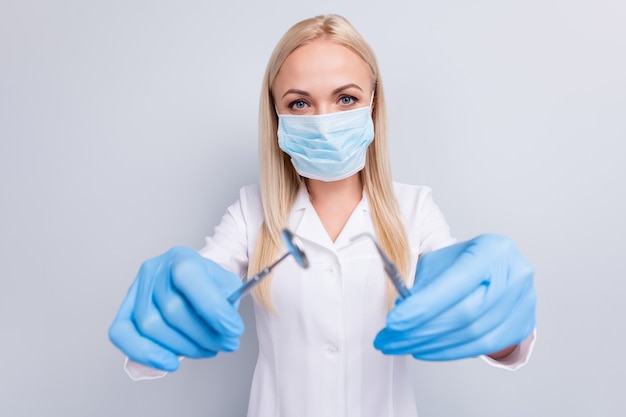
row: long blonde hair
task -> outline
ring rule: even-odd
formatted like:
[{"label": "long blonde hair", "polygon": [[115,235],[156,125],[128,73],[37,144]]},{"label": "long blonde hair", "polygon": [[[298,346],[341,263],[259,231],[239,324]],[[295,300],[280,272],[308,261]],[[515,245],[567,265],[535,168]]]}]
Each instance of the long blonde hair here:
[{"label": "long blonde hair", "polygon": [[[393,189],[389,164],[385,106],[383,88],[375,56],[369,45],[346,19],[337,15],[325,15],[304,20],[291,27],[279,41],[269,60],[264,77],[260,100],[259,123],[260,187],[264,219],[248,269],[249,277],[273,262],[277,257],[282,246],[280,231],[287,224],[289,213],[303,180],[296,172],[288,156],[279,148],[277,134],[278,122],[272,94],[273,82],[282,64],[290,53],[300,46],[317,38],[323,38],[345,46],[360,56],[369,67],[374,87],[373,119],[375,134],[374,141],[368,148],[365,167],[361,172],[364,188],[367,194],[379,244],[397,266],[405,280],[409,269],[410,251],[398,204]],[[271,276],[254,288],[253,297],[269,311],[274,311],[270,292]],[[398,294],[387,280],[387,296],[390,307]]]}]

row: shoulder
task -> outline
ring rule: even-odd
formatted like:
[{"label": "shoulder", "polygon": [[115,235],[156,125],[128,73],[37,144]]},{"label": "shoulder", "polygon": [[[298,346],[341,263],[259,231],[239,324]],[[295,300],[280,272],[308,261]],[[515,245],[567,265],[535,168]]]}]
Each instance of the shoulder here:
[{"label": "shoulder", "polygon": [[401,214],[406,226],[409,230],[414,229],[420,229],[424,227],[425,222],[429,221],[433,218],[433,214],[440,214],[439,209],[433,200],[431,187],[424,185],[415,185],[399,183],[394,182],[393,184],[396,197]]},{"label": "shoulder", "polygon": [[412,194],[416,195],[421,194],[426,192],[427,193],[431,191],[431,187],[424,185],[419,185],[403,183],[398,182],[394,181],[393,184],[394,191],[398,194]]},{"label": "shoulder", "polygon": [[398,183],[394,183],[394,188],[400,209],[410,241],[413,247],[419,248],[420,253],[428,252],[448,245],[456,241],[451,236],[449,227],[442,212],[432,198],[432,192],[430,187],[423,185],[411,185]]},{"label": "shoulder", "polygon": [[250,184],[244,186],[240,188],[239,195],[239,202],[241,206],[242,210],[245,214],[257,214],[262,216],[262,201],[261,197],[260,188],[258,184]]},{"label": "shoulder", "polygon": [[412,211],[416,209],[425,202],[431,199],[432,190],[429,186],[423,185],[417,185],[394,182],[393,183],[394,192],[401,210],[402,211],[408,210]]},{"label": "shoulder", "polygon": [[243,202],[256,204],[255,203],[261,204],[261,199],[260,188],[258,184],[250,184],[244,186],[240,188],[239,193],[239,199]]},{"label": "shoulder", "polygon": [[231,205],[228,209],[228,213],[239,223],[248,225],[258,223],[263,217],[262,205],[259,186],[255,184],[240,187],[238,200]]}]

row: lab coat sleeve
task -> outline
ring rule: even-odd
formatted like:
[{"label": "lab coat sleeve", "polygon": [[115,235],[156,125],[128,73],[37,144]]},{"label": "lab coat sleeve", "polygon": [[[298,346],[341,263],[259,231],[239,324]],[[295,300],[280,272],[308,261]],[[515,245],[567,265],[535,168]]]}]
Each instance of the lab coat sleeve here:
[{"label": "lab coat sleeve", "polygon": [[[257,230],[253,227],[260,227],[263,217],[260,196],[257,186],[247,186],[240,190],[239,200],[227,209],[220,222],[215,228],[213,236],[207,237],[205,246],[198,252],[204,257],[212,260],[224,268],[245,278],[247,274],[247,268],[250,248],[254,245],[248,240],[252,226],[256,237]],[[167,372],[155,369],[130,360],[125,358],[124,369],[132,380],[146,380],[159,378],[165,376]]]}]

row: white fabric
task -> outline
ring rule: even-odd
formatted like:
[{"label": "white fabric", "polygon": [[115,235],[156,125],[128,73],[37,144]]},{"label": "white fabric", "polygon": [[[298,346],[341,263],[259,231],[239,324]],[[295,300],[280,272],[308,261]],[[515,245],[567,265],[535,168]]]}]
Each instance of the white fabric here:
[{"label": "white fabric", "polygon": [[[294,416],[415,417],[417,413],[407,361],[411,356],[385,356],[373,347],[374,336],[384,327],[387,310],[385,291],[386,276],[380,258],[371,242],[366,240],[350,245],[350,238],[364,232],[375,234],[366,194],[355,209],[335,242],[330,240],[303,186],[293,208],[287,225],[302,241],[311,266],[305,271],[289,257],[275,269],[271,290],[273,302],[279,314],[274,315],[255,303],[254,307],[259,345],[259,354],[251,388],[248,417]],[[200,253],[245,278],[249,258],[253,250],[263,218],[258,186],[242,187],[239,201],[230,207]],[[410,277],[414,277],[418,255],[455,243],[443,215],[433,201],[429,187],[393,183],[404,219],[412,254]],[[514,369],[525,363],[532,349],[534,335],[503,361],[484,360],[497,366]],[[131,377],[146,376],[130,360],[125,368]],[[151,370],[149,378],[162,375]]]}]

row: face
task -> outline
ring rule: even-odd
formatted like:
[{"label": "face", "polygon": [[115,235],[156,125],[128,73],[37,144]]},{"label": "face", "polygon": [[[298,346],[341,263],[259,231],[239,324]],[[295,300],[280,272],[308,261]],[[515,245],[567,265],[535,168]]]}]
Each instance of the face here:
[{"label": "face", "polygon": [[348,48],[339,44],[324,39],[317,39],[294,50],[283,63],[274,81],[272,92],[277,109],[279,114],[312,115],[331,113],[369,106],[373,91],[372,77],[368,66],[360,57]]}]

